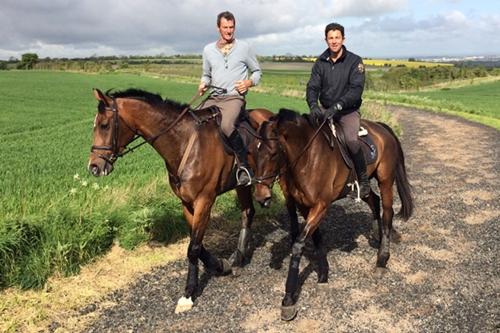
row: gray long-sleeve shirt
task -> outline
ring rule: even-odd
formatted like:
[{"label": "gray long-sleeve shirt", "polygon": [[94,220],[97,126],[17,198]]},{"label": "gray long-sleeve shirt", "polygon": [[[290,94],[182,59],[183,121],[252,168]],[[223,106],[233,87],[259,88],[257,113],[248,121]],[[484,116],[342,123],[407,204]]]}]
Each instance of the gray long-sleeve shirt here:
[{"label": "gray long-sleeve shirt", "polygon": [[235,87],[235,81],[244,80],[248,78],[248,71],[250,71],[250,79],[254,86],[259,83],[262,73],[254,52],[246,41],[235,40],[233,46],[226,56],[216,47],[216,42],[208,44],[203,51],[203,70],[201,79],[206,85],[211,84],[215,86],[227,89],[229,95],[237,95],[239,94]]}]

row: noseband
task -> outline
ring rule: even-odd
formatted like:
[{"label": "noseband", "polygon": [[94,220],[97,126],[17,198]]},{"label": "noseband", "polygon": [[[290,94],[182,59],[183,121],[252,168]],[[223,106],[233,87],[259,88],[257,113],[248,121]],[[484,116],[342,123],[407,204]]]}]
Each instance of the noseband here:
[{"label": "noseband", "polygon": [[111,151],[111,156],[109,157],[98,153],[98,157],[104,160],[112,165],[116,161],[118,157],[122,156],[124,154],[120,154],[120,148],[118,145],[119,120],[118,110],[115,101],[113,98],[112,102],[111,107],[105,107],[104,113],[105,112],[110,110],[113,114],[112,142],[111,146],[107,145],[97,146],[99,145],[91,145],[91,152],[93,153],[100,150]]},{"label": "noseband", "polygon": [[[281,174],[280,169],[281,171],[281,164],[283,155],[282,153],[281,146],[279,149],[281,158],[278,162],[277,164],[277,168],[274,173],[267,175],[259,177],[254,177],[256,185],[257,184],[265,185],[270,189],[274,188],[273,187],[275,182],[280,178]],[[266,138],[258,136],[261,141],[258,145],[262,144],[262,141],[267,140],[278,140],[278,138]],[[265,181],[269,179],[272,179],[271,183],[267,184],[266,183]]]}]

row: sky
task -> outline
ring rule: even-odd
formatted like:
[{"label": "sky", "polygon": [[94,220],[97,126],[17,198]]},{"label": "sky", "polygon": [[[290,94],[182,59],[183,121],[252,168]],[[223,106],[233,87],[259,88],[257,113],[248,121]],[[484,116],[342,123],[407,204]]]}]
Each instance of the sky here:
[{"label": "sky", "polygon": [[366,58],[387,58],[475,56],[479,55],[500,56],[500,0],[494,0],[243,0],[73,0],[0,0],[0,59],[21,58],[22,53],[35,52],[41,58],[65,58],[101,56],[200,54],[204,45],[217,39],[216,18],[218,13],[229,9],[236,17],[236,38],[248,41],[258,55],[318,55],[327,48],[324,39],[324,27],[331,22],[337,22],[345,26],[345,45],[349,50]]}]

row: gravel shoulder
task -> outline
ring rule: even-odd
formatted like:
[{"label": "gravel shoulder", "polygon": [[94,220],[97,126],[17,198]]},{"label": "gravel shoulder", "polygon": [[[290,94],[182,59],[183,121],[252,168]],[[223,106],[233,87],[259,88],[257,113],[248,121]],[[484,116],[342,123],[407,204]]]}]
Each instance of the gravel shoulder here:
[{"label": "gravel shoulder", "polygon": [[[391,255],[386,272],[380,275],[375,272],[376,250],[369,242],[371,218],[368,206],[344,199],[334,203],[321,227],[328,252],[330,268],[329,285],[321,288],[317,287],[314,259],[306,256],[301,262],[300,312],[293,322],[280,321],[280,306],[283,295],[289,257],[288,224],[286,214],[270,221],[257,219],[254,226],[254,250],[252,260],[234,276],[215,276],[201,272],[201,292],[190,312],[174,315],[175,304],[182,294],[187,273],[185,260],[176,261],[154,269],[124,289],[119,290],[80,310],[82,321],[87,315],[96,318],[83,332],[371,332],[498,332],[500,328],[500,276],[499,272],[500,216],[500,131],[450,116],[401,107],[388,107],[398,118],[403,128],[402,142],[410,181],[413,186],[416,208],[413,216],[407,223],[396,219],[394,223],[402,238],[398,244],[391,243]],[[207,238],[207,247],[216,254],[227,257],[236,246],[235,234],[221,235],[210,229]],[[48,330],[62,329],[56,321]]]}]

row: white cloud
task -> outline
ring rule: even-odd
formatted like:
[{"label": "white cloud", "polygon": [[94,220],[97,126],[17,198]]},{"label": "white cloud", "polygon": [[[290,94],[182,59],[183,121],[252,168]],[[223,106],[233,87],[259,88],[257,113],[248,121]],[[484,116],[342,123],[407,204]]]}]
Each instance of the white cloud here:
[{"label": "white cloud", "polygon": [[[150,0],[146,2],[134,0],[82,0],[78,1],[62,0],[2,0],[2,8],[0,12],[0,60],[27,52],[37,52],[42,57],[80,57],[94,55],[106,55],[200,53],[204,45],[218,38],[216,27],[216,16],[220,11],[229,10],[235,14],[237,22],[237,37],[251,41],[258,54],[319,54],[325,47],[323,36],[324,26],[334,20],[346,26],[347,45],[358,46],[369,55],[384,45],[387,54],[397,51],[418,52],[429,42],[440,44],[441,50],[446,50],[449,42],[472,35],[474,40],[470,41],[477,51],[482,43],[485,50],[499,50],[498,33],[500,29],[499,14],[482,13],[477,5],[470,11],[459,10],[453,0],[424,0],[430,2],[438,1],[440,8],[449,8],[436,14],[432,9],[427,13],[418,12],[418,16],[408,0],[277,0],[273,1],[263,0]],[[482,39],[491,41],[486,44]]]},{"label": "white cloud", "polygon": [[396,11],[405,8],[407,4],[407,0],[371,0],[367,1],[363,0],[339,0],[332,3],[332,13],[334,16],[345,17],[371,17]]},{"label": "white cloud", "polygon": [[449,12],[441,13],[428,18],[419,20],[409,16],[396,18],[388,17],[369,20],[356,27],[351,41],[354,47],[363,54],[378,56],[403,56],[407,57],[416,56],[459,55],[484,54],[489,55],[495,54],[500,55],[500,38],[498,34],[500,26],[500,15],[476,17],[472,16],[467,16],[462,12],[454,10]]}]

